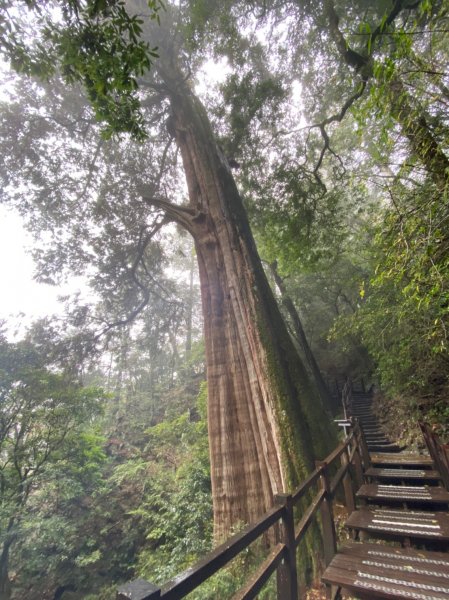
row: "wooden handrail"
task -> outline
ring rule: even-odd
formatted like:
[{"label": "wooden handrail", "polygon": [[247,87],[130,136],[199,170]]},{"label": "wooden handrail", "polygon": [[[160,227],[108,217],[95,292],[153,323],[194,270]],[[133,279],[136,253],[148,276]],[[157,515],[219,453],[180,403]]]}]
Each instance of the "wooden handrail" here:
[{"label": "wooden handrail", "polygon": [[337,446],[325,460],[328,465],[332,463],[341,456],[346,449],[351,443],[355,434],[353,430],[346,439]]},{"label": "wooden handrail", "polygon": [[432,459],[441,476],[445,488],[449,491],[449,449],[448,445],[441,442],[437,434],[428,423],[420,421],[418,423],[423,435],[427,448]]},{"label": "wooden handrail", "polygon": [[[235,595],[233,600],[250,600],[256,597],[275,570],[278,574],[278,600],[297,600],[296,548],[304,537],[317,512],[320,511],[324,539],[325,563],[328,564],[336,550],[336,539],[332,505],[333,498],[339,485],[343,482],[347,506],[352,510],[354,501],[352,489],[352,465],[358,479],[361,471],[360,457],[364,455],[364,439],[358,424],[355,420],[350,435],[332,451],[324,461],[318,463],[314,470],[291,495],[280,495],[277,500],[279,504],[268,511],[254,523],[249,525],[219,546],[194,565],[171,580],[161,589],[140,579],[137,583],[131,582],[120,588],[117,595],[117,600],[135,599],[140,600],[180,600],[227,564],[274,525],[279,524],[280,538],[267,557],[243,588]],[[293,510],[308,494],[313,486],[319,484],[319,488],[309,502],[296,526],[293,519]],[[331,481],[329,474],[329,469],[339,458],[341,462]]]},{"label": "wooden handrail", "polygon": [[330,485],[330,492],[333,497],[339,485],[348,471],[349,469],[349,464],[343,464],[338,470],[334,476],[331,480]]},{"label": "wooden handrail", "polygon": [[278,506],[273,508],[262,516],[256,523],[249,525],[212,551],[204,558],[167,583],[162,590],[161,598],[165,600],[177,600],[183,597],[193,590],[227,564],[236,556],[282,518],[286,509],[282,506]]},{"label": "wooden handrail", "polygon": [[[320,507],[323,500],[325,496],[325,491],[321,489],[314,499],[312,503],[308,508],[298,524],[295,530],[295,543],[297,547],[301,542],[308,528],[311,523],[313,518]],[[321,469],[319,472],[321,473]]]},{"label": "wooden handrail", "polygon": [[292,495],[293,503],[296,505],[305,494],[319,478],[321,473],[321,468],[316,468],[308,477],[297,489]]},{"label": "wooden handrail", "polygon": [[284,559],[287,550],[284,544],[278,543],[270,552],[270,553],[243,588],[233,596],[232,600],[252,600],[262,589],[265,584],[274,572],[280,563]]}]

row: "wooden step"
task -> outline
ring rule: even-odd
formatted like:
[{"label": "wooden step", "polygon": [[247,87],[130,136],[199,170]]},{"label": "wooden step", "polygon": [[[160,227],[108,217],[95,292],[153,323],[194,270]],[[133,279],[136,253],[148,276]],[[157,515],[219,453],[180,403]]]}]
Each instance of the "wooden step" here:
[{"label": "wooden step", "polygon": [[379,437],[365,437],[365,442],[366,440],[367,445],[391,445],[391,442],[385,438]]},{"label": "wooden step", "polygon": [[381,468],[371,467],[365,471],[365,476],[376,479],[399,479],[405,481],[439,481],[441,478],[438,472],[434,470],[394,468]]},{"label": "wooden step", "polygon": [[365,438],[366,443],[369,445],[370,443],[373,445],[389,447],[399,448],[399,446],[393,442],[389,440],[385,439],[381,440],[378,437],[377,440],[374,438]]},{"label": "wooden step", "polygon": [[355,495],[359,498],[366,499],[378,502],[391,502],[429,504],[440,503],[449,504],[449,493],[443,487],[421,486],[416,485],[412,486],[381,484],[363,484]]},{"label": "wooden step", "polygon": [[391,445],[391,442],[385,438],[377,437],[378,438],[372,437],[366,437],[365,440],[368,446],[369,445]]},{"label": "wooden step", "polygon": [[449,513],[443,512],[420,511],[376,508],[372,507],[366,507],[352,512],[345,524],[345,528],[366,532],[376,537],[400,539],[409,538],[425,540],[432,542],[449,542]]},{"label": "wooden step", "polygon": [[449,599],[449,555],[438,552],[417,551],[410,549],[401,549],[373,544],[362,544],[353,542],[345,545],[335,556],[323,574],[322,581],[328,585],[334,585],[347,590],[352,594],[360,598],[370,599],[445,600]]},{"label": "wooden step", "polygon": [[433,462],[430,456],[404,453],[397,454],[383,453],[370,453],[371,462],[376,465],[387,466],[395,466],[400,465],[405,467],[428,468],[433,468]]},{"label": "wooden step", "polygon": [[400,453],[402,450],[402,448],[393,443],[382,444],[371,442],[372,443],[367,442],[368,450],[373,452],[380,451],[387,451],[390,453]]}]

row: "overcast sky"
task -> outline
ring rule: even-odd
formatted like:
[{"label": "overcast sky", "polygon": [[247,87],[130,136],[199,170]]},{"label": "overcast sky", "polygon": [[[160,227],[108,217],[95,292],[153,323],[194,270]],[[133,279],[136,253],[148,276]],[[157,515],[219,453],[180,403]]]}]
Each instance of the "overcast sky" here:
[{"label": "overcast sky", "polygon": [[[40,284],[33,280],[33,261],[28,251],[32,246],[32,238],[23,228],[20,216],[0,205],[0,319],[5,319],[11,323],[11,331],[15,329],[17,321],[21,323],[20,331],[34,319],[48,315],[62,312],[62,305],[57,299],[59,295],[75,292],[82,286],[82,282],[75,279],[63,288]],[[217,83],[225,79],[228,69],[225,59],[218,63],[210,61],[205,64],[198,78],[197,92],[201,94],[207,94],[210,89],[211,82]],[[294,87],[292,102],[300,104],[300,85]],[[0,62],[0,73],[4,74],[6,68],[4,64]],[[5,87],[0,84],[0,99]],[[25,313],[23,317],[15,318],[19,313]]]},{"label": "overcast sky", "polygon": [[65,293],[67,289],[58,288],[33,281],[33,261],[26,249],[32,246],[31,236],[24,230],[20,216],[0,206],[0,309],[0,318],[15,322],[14,316],[23,312],[26,316],[19,319],[22,324],[30,323],[33,319],[57,312],[61,312],[62,306],[57,300],[58,295]]}]

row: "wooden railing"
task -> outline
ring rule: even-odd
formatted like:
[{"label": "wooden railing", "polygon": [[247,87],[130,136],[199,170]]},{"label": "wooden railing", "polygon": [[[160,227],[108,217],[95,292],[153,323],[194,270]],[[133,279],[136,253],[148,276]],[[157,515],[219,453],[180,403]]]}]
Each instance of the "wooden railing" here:
[{"label": "wooden railing", "polygon": [[[222,544],[193,566],[174,578],[161,589],[141,579],[130,582],[119,589],[116,600],[180,600],[204,582],[276,525],[277,541],[263,562],[241,590],[234,596],[232,600],[250,600],[256,597],[273,573],[277,571],[277,600],[294,600],[298,599],[297,564],[297,549],[314,519],[318,514],[322,533],[324,565],[328,565],[336,552],[337,542],[333,512],[333,501],[338,490],[342,486],[347,511],[353,511],[355,506],[354,489],[362,484],[364,459],[367,455],[366,444],[358,424],[354,422],[350,435],[324,460],[316,463],[316,468],[300,486],[291,494],[277,496],[276,505],[256,522],[251,524]],[[295,523],[294,513],[299,513],[299,520]],[[305,507],[305,501],[312,496]]]},{"label": "wooden railing", "polygon": [[341,396],[344,416],[344,419],[347,420],[352,416],[353,390],[352,381],[348,378],[345,383],[343,387]]},{"label": "wooden railing", "polygon": [[449,491],[449,444],[445,444],[440,441],[439,437],[430,425],[421,421],[418,423],[421,430],[430,455],[433,460],[434,464],[441,476],[444,487]]}]

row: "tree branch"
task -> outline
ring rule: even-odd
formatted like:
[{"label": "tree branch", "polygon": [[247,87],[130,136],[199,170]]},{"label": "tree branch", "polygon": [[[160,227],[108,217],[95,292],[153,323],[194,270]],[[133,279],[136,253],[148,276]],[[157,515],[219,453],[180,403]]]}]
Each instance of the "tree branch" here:
[{"label": "tree branch", "polygon": [[103,146],[103,140],[100,139],[98,143],[93,157],[90,163],[89,168],[83,189],[80,192],[76,197],[76,203],[83,198],[90,186],[96,167],[96,163],[101,150]]},{"label": "tree branch", "polygon": [[325,154],[328,151],[336,156],[335,152],[331,149],[329,136],[326,130],[326,126],[334,122],[341,122],[349,109],[363,94],[367,85],[366,81],[362,81],[358,90],[350,97],[346,101],[339,112],[325,119],[319,123],[310,126],[310,128],[317,128],[319,129],[324,142],[318,161],[313,171],[314,176],[323,187],[324,184],[319,177],[318,172],[321,167]]},{"label": "tree branch", "polygon": [[167,218],[181,225],[191,233],[193,233],[194,227],[194,217],[199,212],[195,209],[185,206],[179,206],[161,198],[153,197],[147,197],[143,196],[142,200],[146,203],[156,208],[160,209],[165,213]]},{"label": "tree branch", "polygon": [[325,12],[328,18],[330,32],[334,40],[337,49],[347,65],[354,68],[358,71],[368,63],[368,57],[362,55],[351,49],[339,27],[339,18],[332,0],[326,0],[324,6]]},{"label": "tree branch", "polygon": [[141,292],[142,298],[138,305],[125,317],[106,324],[106,325],[94,338],[94,342],[113,329],[117,327],[128,325],[138,316],[147,305],[152,294],[162,300],[166,301],[166,298],[164,298],[148,287],[140,280],[137,274],[137,270],[140,265],[147,276],[151,279],[166,293],[164,289],[149,272],[146,266],[144,258],[146,248],[153,237],[171,218],[166,215],[159,221],[156,220],[151,231],[145,235],[145,227],[142,227],[139,234],[139,240],[137,246],[138,250],[135,258],[129,270],[130,277]]},{"label": "tree branch", "polygon": [[[405,6],[404,0],[396,0],[394,4],[392,9],[386,19],[384,23],[378,25],[372,34],[370,41],[371,49],[373,48],[375,41],[379,35],[383,34],[385,28],[392,24],[392,23],[400,13],[402,10],[407,9],[411,10],[414,6]],[[419,5],[418,1],[415,6]],[[372,49],[370,53],[372,54]]]}]

